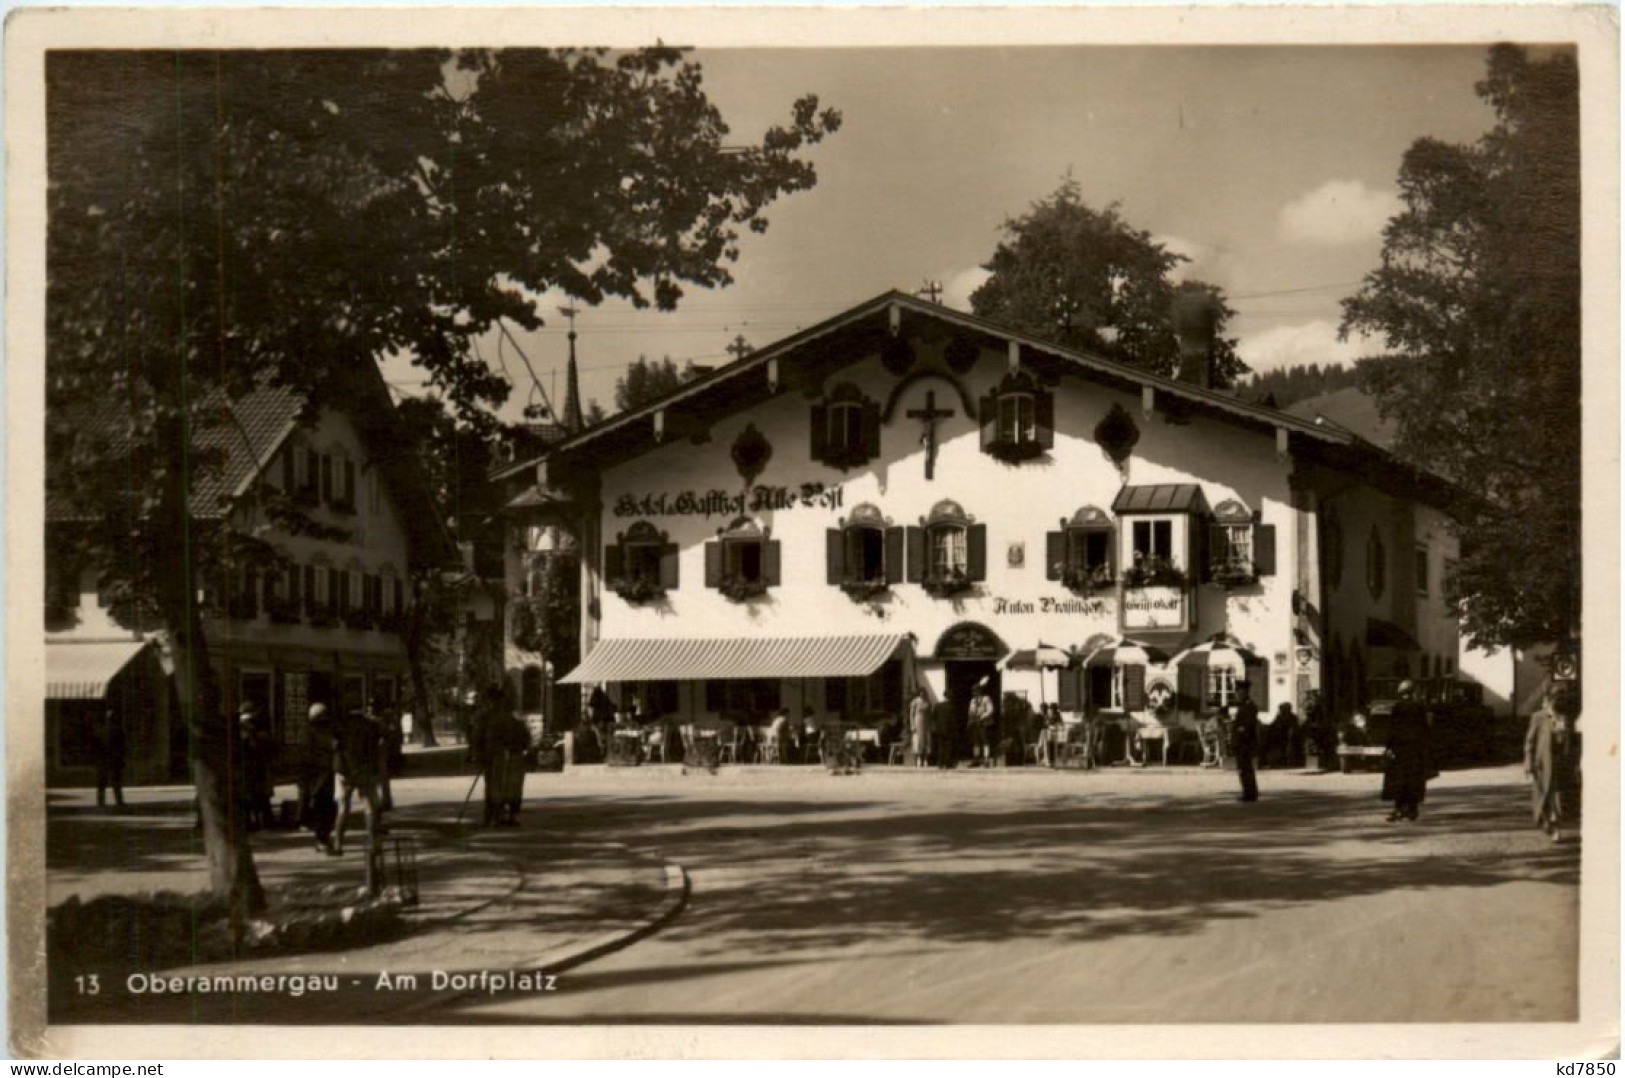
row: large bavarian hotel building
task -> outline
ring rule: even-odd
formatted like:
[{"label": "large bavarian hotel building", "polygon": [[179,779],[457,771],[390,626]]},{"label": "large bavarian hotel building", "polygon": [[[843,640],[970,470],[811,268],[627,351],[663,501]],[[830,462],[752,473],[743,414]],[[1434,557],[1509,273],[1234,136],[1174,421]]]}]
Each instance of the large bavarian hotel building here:
[{"label": "large bavarian hotel building", "polygon": [[[898,293],[889,293],[682,386],[670,395],[567,438],[531,466],[551,506],[567,508],[582,554],[582,662],[563,681],[638,696],[649,710],[688,722],[721,715],[762,716],[781,705],[859,720],[898,712],[914,684],[963,710],[975,683],[1067,708],[1184,716],[1246,674],[1269,708],[1322,688],[1335,713],[1357,707],[1367,678],[1388,673],[1440,679],[1454,674],[1458,630],[1443,597],[1456,546],[1445,509],[1452,491],[1340,429],[1241,401],[1207,385],[1208,342],[1199,331],[1182,337],[1187,378],[1161,378],[1098,356],[1070,351]],[[1182,649],[1217,639],[1252,659],[1251,668],[1168,663]],[[1043,644],[1096,662],[1054,670],[1020,660]]]}]

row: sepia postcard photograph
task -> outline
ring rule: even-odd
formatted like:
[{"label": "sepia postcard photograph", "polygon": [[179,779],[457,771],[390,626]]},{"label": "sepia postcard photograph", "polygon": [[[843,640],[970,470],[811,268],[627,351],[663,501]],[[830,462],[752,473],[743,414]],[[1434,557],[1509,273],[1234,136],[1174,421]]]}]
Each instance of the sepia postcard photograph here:
[{"label": "sepia postcard photograph", "polygon": [[[11,1051],[18,1056],[505,1055],[1611,1057],[1618,1056],[1618,11],[1534,6],[1526,9],[828,10],[22,11],[7,26],[7,885]],[[340,1043],[289,1031],[344,1026]]]}]

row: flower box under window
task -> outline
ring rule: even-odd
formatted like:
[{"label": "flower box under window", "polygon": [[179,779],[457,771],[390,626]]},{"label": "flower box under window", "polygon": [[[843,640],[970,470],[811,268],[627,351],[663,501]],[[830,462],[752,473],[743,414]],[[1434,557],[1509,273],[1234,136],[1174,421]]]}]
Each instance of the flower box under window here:
[{"label": "flower box under window", "polygon": [[1154,554],[1135,557],[1135,561],[1123,570],[1122,577],[1124,585],[1131,588],[1158,587],[1183,587],[1189,581],[1184,571],[1169,559]]},{"label": "flower box under window", "polygon": [[970,590],[974,583],[966,570],[956,568],[930,570],[921,581],[922,587],[927,593],[939,598],[946,598],[958,595]]}]

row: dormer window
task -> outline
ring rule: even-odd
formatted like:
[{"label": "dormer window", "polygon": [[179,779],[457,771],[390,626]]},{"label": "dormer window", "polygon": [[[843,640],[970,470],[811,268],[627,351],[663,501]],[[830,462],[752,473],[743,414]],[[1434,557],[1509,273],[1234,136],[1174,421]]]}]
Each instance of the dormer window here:
[{"label": "dormer window", "polygon": [[1006,376],[992,392],[982,398],[979,407],[982,450],[999,459],[1014,462],[1035,458],[1054,446],[1053,394],[1041,387],[1036,378],[1024,371],[1017,371]]},{"label": "dormer window", "polygon": [[658,598],[678,586],[678,547],[647,521],[637,521],[625,532],[617,535],[615,543],[605,548],[605,574],[608,588],[631,604]]},{"label": "dormer window", "polygon": [[1207,530],[1207,543],[1205,579],[1225,587],[1253,585],[1260,577],[1275,573],[1275,527],[1261,524],[1256,513],[1251,512],[1239,501],[1229,499],[1220,503]]},{"label": "dormer window", "polygon": [[866,503],[857,506],[849,517],[841,521],[841,527],[826,530],[826,560],[827,582],[840,587],[855,599],[868,599],[886,590],[890,584],[899,582],[903,576],[904,529],[892,526],[875,506]]},{"label": "dormer window", "polygon": [[1062,581],[1071,591],[1086,592],[1108,588],[1116,582],[1113,535],[1115,527],[1110,517],[1102,510],[1094,506],[1083,506],[1068,519],[1061,520],[1061,531],[1046,533],[1046,574],[1048,579]]},{"label": "dormer window", "polygon": [[954,500],[944,500],[937,503],[918,527],[910,527],[907,532],[908,556],[908,580],[920,583],[930,594],[945,597],[967,591],[974,583],[986,579],[986,525],[976,523]]},{"label": "dormer window", "polygon": [[863,464],[880,456],[880,408],[878,403],[867,398],[852,383],[842,383],[831,392],[824,402],[813,406],[810,415],[811,457],[815,460],[843,470]]},{"label": "dormer window", "polygon": [[705,544],[706,586],[720,591],[730,600],[738,602],[761,596],[768,588],[780,585],[780,553],[778,541],[769,539],[767,531],[750,518],[742,517],[736,519],[728,528],[718,530],[718,539]]}]

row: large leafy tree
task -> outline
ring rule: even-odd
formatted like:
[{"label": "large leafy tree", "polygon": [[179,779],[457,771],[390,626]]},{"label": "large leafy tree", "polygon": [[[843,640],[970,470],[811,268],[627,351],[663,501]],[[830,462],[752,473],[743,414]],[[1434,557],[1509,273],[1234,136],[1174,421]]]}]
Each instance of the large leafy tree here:
[{"label": "large leafy tree", "polygon": [[1208,293],[1215,301],[1213,372],[1218,383],[1228,385],[1247,369],[1223,333],[1231,312],[1218,289],[1195,280],[1177,284],[1170,274],[1186,260],[1123,220],[1116,203],[1098,211],[1084,203],[1077,183],[1068,176],[1053,194],[1031,206],[1026,214],[1003,223],[1004,238],[983,268],[992,274],[970,297],[973,313],[1068,347],[1086,349],[1118,358],[1158,374],[1173,375],[1179,368],[1179,346],[1170,313],[1179,291]]},{"label": "large leafy tree", "polygon": [[640,356],[615,383],[615,405],[617,411],[627,411],[659,398],[695,376],[697,372],[692,362],[688,362],[680,369],[669,356],[657,361]]},{"label": "large leafy tree", "polygon": [[1463,553],[1454,587],[1469,639],[1484,646],[1573,641],[1581,613],[1580,242],[1578,72],[1571,54],[1535,60],[1517,46],[1491,48],[1485,76],[1475,90],[1494,110],[1496,122],[1474,145],[1419,139],[1405,153],[1398,178],[1404,209],[1385,226],[1382,264],[1344,304],[1344,328],[1384,338],[1389,356],[1362,364],[1365,385],[1398,428],[1396,449],[1416,463],[1454,478],[1482,497],[1460,507]]},{"label": "large leafy tree", "polygon": [[557,288],[591,304],[611,295],[671,309],[688,285],[725,286],[741,229],[763,230],[768,203],[816,183],[804,150],[838,127],[840,117],[806,96],[756,144],[725,144],[729,129],[704,92],[699,67],[671,48],[649,48],[616,55],[589,51],[53,52],[48,58],[47,481],[51,496],[82,507],[81,541],[128,597],[162,624],[176,655],[176,686],[189,726],[212,885],[240,914],[262,902],[241,812],[229,795],[231,754],[196,598],[200,574],[255,540],[193,518],[188,498],[220,455],[197,452],[201,433],[230,419],[229,402],[265,385],[295,391],[309,411],[352,400],[380,358],[408,353],[449,407],[467,416],[502,401],[508,387],[479,360],[471,342],[503,319],[532,330],[542,324],[533,296]]}]

